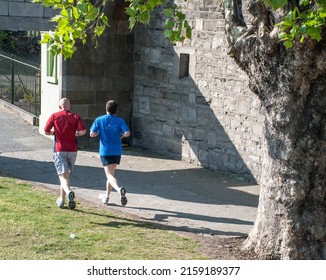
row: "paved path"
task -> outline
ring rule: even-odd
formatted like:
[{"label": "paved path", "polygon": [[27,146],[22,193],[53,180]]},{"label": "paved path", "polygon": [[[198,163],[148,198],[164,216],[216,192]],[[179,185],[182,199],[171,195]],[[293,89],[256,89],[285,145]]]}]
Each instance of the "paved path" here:
[{"label": "paved path", "polygon": [[[110,204],[106,208],[135,215],[143,219],[168,225],[178,230],[191,231],[197,233],[234,237],[235,236],[246,236],[252,227],[255,219],[258,202],[259,187],[217,173],[209,170],[180,161],[168,159],[162,156],[136,148],[126,147],[124,153],[121,164],[116,172],[116,176],[119,181],[127,190],[128,203],[126,207],[121,207],[118,192],[111,193]],[[39,134],[37,128],[24,121],[10,110],[0,106],[0,172],[8,175],[39,184],[57,190],[59,182],[52,161],[52,140]],[[98,155],[97,151],[79,151],[75,171],[71,178],[72,186],[76,193],[77,209],[78,207],[78,198],[91,202],[97,205],[101,205],[98,195],[104,191],[105,177]]]}]

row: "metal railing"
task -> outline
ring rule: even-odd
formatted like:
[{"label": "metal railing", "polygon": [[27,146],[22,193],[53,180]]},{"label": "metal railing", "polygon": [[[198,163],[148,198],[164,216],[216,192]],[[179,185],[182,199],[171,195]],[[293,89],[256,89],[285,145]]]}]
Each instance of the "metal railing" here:
[{"label": "metal railing", "polygon": [[41,69],[32,65],[22,62],[6,55],[0,54],[0,98],[38,117],[40,113],[40,104],[41,100],[40,96],[41,90]]}]

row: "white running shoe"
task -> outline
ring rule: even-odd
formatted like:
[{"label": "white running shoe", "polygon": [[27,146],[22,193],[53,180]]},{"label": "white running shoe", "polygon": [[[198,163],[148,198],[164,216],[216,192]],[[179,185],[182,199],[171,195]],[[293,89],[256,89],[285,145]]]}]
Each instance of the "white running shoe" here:
[{"label": "white running shoe", "polygon": [[59,197],[56,201],[56,203],[59,208],[63,208],[64,206],[64,200],[63,200],[60,198]]},{"label": "white running shoe", "polygon": [[101,200],[103,204],[108,204],[109,200],[109,197],[104,194],[100,194],[99,197]]}]

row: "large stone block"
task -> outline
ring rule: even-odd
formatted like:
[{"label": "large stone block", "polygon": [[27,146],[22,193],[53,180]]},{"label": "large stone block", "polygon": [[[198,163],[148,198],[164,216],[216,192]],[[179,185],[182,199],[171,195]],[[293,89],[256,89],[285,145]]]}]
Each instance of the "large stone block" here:
[{"label": "large stone block", "polygon": [[13,2],[9,2],[9,16],[31,17],[37,17],[41,18],[43,17],[44,7],[40,4],[29,3]]},{"label": "large stone block", "polygon": [[11,30],[26,31],[35,30],[42,31],[46,30],[47,31],[53,29],[54,24],[47,19],[45,18],[32,17],[8,16],[1,16],[0,14],[0,22],[1,30]]},{"label": "large stone block", "polygon": [[62,78],[62,90],[67,91],[87,91],[90,87],[90,81],[89,77],[81,76],[65,76],[63,77]]},{"label": "large stone block", "polygon": [[8,16],[9,14],[9,6],[7,2],[0,2],[0,13],[1,17],[3,15]]},{"label": "large stone block", "polygon": [[159,68],[154,66],[148,66],[147,69],[147,73],[148,77],[150,80],[154,80],[159,82],[166,83],[167,81],[167,71],[164,69]]},{"label": "large stone block", "polygon": [[88,91],[77,91],[73,90],[75,91],[68,91],[67,90],[66,95],[70,100],[72,104],[85,105],[92,105],[96,103],[96,97],[95,92]]}]

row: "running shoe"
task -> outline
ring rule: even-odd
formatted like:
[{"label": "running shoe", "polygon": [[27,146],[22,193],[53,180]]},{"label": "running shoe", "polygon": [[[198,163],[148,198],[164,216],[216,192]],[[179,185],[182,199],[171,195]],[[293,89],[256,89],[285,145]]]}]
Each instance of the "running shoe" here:
[{"label": "running shoe", "polygon": [[75,197],[75,193],[72,191],[71,190],[68,194],[68,208],[72,210],[75,209],[76,206],[76,202],[74,201]]},{"label": "running shoe", "polygon": [[120,190],[120,194],[121,202],[122,206],[125,206],[127,203],[126,192],[125,188],[121,188]]},{"label": "running shoe", "polygon": [[59,197],[56,201],[56,203],[59,208],[63,208],[64,206],[64,200],[63,200],[60,198]]},{"label": "running shoe", "polygon": [[99,197],[101,200],[103,204],[108,204],[109,200],[109,197],[104,194],[100,194]]}]

